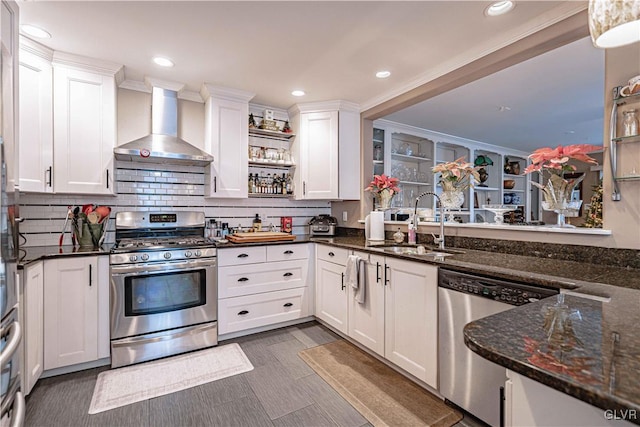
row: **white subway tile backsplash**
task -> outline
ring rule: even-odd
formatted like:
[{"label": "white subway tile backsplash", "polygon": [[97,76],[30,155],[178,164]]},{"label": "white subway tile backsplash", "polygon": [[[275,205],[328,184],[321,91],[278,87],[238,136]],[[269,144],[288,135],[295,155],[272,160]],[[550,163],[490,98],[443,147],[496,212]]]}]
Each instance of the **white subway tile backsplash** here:
[{"label": "white subway tile backsplash", "polygon": [[[240,199],[220,199],[204,197],[204,187],[206,179],[204,168],[117,162],[115,170],[117,197],[22,193],[20,200],[22,217],[26,218],[19,228],[27,239],[26,246],[56,245],[62,229],[68,206],[80,206],[88,203],[112,206],[112,217],[116,212],[129,210],[146,211],[185,211],[194,210],[203,211],[207,219],[214,219],[228,223],[232,227],[250,227],[256,213],[260,214],[265,228],[272,224],[279,227],[281,216],[292,216],[294,234],[306,234],[308,230],[306,226],[310,218],[316,215],[330,212],[330,203],[323,201],[295,201],[287,199],[254,198]],[[115,238],[115,223],[110,221],[107,231],[106,242],[113,242]],[[70,242],[68,235],[64,242]]]}]

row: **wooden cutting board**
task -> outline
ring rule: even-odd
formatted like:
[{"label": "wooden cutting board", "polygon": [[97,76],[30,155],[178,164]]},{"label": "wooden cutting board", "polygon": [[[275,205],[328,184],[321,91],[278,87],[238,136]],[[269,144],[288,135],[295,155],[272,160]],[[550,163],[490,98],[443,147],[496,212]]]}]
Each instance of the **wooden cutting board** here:
[{"label": "wooden cutting board", "polygon": [[290,241],[295,240],[295,236],[287,233],[281,232],[243,232],[239,233],[235,233],[226,237],[228,240],[235,243],[253,243],[257,242],[280,241]]}]

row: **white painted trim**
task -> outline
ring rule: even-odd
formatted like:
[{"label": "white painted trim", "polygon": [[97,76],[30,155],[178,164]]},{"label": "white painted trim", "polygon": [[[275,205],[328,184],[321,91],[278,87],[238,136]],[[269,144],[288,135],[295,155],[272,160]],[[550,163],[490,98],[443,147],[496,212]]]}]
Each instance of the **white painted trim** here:
[{"label": "white painted trim", "polygon": [[96,360],[79,364],[61,367],[44,371],[40,378],[41,379],[84,370],[98,367],[110,365],[111,363],[110,357]]},{"label": "white painted trim", "polygon": [[149,88],[157,87],[178,92],[182,91],[186,85],[184,83],[176,82],[165,80],[154,78],[153,77],[145,76],[144,82]]},{"label": "white painted trim", "polygon": [[449,60],[441,63],[424,74],[392,90],[365,101],[361,103],[362,112],[370,109],[451,72],[487,55],[512,44],[522,39],[585,10],[588,6],[586,2],[571,2],[564,2],[559,6],[545,13],[506,33],[498,33],[496,37],[488,39],[477,49],[454,56]]},{"label": "white painted trim", "polygon": [[297,324],[306,323],[311,321],[318,320],[312,315],[306,317],[283,322],[259,327],[254,328],[225,334],[219,335],[219,344],[223,344],[221,341],[254,334],[258,333],[272,330],[292,326]]},{"label": "white painted trim", "polygon": [[201,99],[207,100],[212,97],[225,99],[233,101],[248,102],[255,96],[255,93],[237,89],[213,85],[208,83],[203,83],[200,92]]},{"label": "white painted trim", "polygon": [[[373,127],[383,129],[392,133],[397,132],[406,133],[415,136],[431,139],[435,142],[439,142],[459,144],[471,149],[491,151],[496,151],[501,154],[526,158],[530,153],[525,151],[515,150],[509,147],[503,147],[483,142],[452,135],[395,122],[384,119],[378,119],[373,122]],[[438,138],[443,140],[436,141]]]},{"label": "white painted trim", "polygon": [[178,93],[178,99],[180,99],[204,104],[205,101],[204,101],[199,92],[188,90],[183,90]]},{"label": "white painted trim", "polygon": [[20,49],[42,58],[50,62],[53,60],[54,51],[53,50],[22,35],[19,35],[19,47]]},{"label": "white painted trim", "polygon": [[118,86],[120,88],[130,90],[147,93],[152,93],[151,88],[147,86],[144,82],[140,81],[132,80],[125,79],[125,80],[121,82]]},{"label": "white painted trim", "polygon": [[60,66],[77,69],[84,71],[88,71],[108,76],[113,77],[123,68],[123,65],[118,64],[108,61],[72,54],[64,52],[54,51],[53,54],[52,65],[55,67]]},{"label": "white painted trim", "polygon": [[294,115],[299,113],[331,111],[351,111],[360,113],[361,109],[359,104],[350,101],[340,100],[333,100],[331,101],[326,101],[296,104],[291,107],[288,110],[289,115]]}]

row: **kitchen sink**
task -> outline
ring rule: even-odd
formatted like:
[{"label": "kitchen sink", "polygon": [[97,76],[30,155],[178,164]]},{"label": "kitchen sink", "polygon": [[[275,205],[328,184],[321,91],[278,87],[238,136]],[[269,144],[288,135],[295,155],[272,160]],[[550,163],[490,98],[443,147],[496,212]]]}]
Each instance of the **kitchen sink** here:
[{"label": "kitchen sink", "polygon": [[403,254],[419,256],[432,257],[440,258],[453,255],[446,250],[433,250],[429,248],[425,247],[426,252],[418,253],[417,246],[387,246],[381,247],[384,251],[399,254]]}]

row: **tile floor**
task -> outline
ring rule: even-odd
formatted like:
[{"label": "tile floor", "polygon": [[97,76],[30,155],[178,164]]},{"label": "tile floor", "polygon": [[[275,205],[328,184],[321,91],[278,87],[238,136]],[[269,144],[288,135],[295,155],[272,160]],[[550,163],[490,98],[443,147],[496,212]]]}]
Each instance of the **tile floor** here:
[{"label": "tile floor", "polygon": [[[319,377],[297,354],[300,350],[334,341],[338,336],[315,321],[303,324],[226,341],[220,343],[238,342],[255,367],[253,371],[94,415],[87,415],[97,375],[109,367],[98,368],[40,380],[27,398],[27,410],[25,426],[151,426],[155,427],[200,426],[364,426],[371,425],[353,407]],[[476,426],[465,419],[456,426]]]}]

